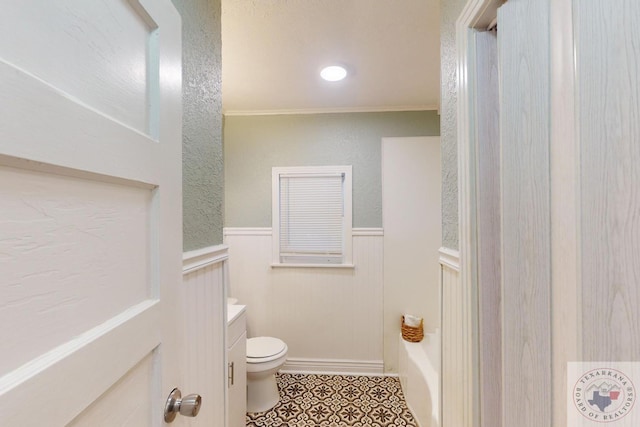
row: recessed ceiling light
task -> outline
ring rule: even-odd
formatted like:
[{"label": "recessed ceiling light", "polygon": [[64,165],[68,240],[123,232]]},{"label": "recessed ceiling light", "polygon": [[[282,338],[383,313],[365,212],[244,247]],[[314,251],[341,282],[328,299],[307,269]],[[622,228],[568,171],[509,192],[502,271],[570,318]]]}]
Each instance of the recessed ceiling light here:
[{"label": "recessed ceiling light", "polygon": [[320,73],[321,77],[325,80],[333,82],[341,80],[345,78],[347,74],[347,70],[343,67],[339,66],[329,66],[322,69]]}]

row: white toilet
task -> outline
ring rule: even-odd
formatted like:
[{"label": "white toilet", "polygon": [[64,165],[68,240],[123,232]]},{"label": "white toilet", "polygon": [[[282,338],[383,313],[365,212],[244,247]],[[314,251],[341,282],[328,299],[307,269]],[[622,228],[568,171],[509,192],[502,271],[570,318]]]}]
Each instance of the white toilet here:
[{"label": "white toilet", "polygon": [[247,412],[261,412],[269,410],[279,402],[279,394],[275,374],[285,363],[288,349],[286,344],[280,339],[269,337],[256,337],[247,339],[247,362],[246,366],[247,374]]}]

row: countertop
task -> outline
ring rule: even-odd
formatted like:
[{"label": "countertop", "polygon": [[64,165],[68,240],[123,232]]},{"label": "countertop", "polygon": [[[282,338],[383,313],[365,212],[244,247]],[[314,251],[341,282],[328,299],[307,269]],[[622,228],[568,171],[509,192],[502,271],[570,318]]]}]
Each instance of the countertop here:
[{"label": "countertop", "polygon": [[243,313],[245,312],[246,307],[245,305],[235,304],[234,305],[228,304],[227,307],[227,324],[230,324],[235,320]]}]

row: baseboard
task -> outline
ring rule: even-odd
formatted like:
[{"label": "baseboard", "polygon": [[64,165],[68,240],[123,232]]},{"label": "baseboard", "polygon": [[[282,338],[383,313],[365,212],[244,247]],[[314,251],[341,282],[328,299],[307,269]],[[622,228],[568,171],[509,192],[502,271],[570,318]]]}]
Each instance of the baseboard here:
[{"label": "baseboard", "polygon": [[384,368],[383,361],[369,361],[351,360],[329,359],[288,358],[280,372],[293,373],[318,374],[362,375],[367,376],[381,376],[384,372]]}]

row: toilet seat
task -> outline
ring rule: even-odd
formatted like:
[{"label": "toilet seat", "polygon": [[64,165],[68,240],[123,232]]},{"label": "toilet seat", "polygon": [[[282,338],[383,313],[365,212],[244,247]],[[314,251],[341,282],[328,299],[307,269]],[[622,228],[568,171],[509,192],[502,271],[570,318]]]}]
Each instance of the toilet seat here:
[{"label": "toilet seat", "polygon": [[247,363],[263,363],[272,361],[277,359],[287,352],[287,346],[281,339],[270,337],[256,337],[247,339]]}]

